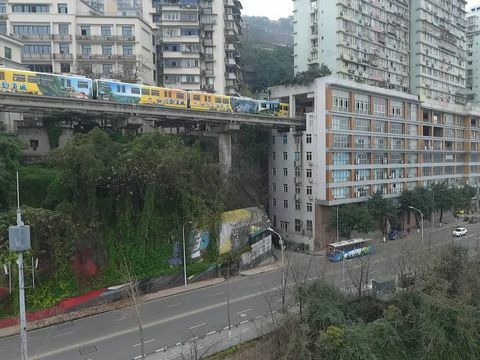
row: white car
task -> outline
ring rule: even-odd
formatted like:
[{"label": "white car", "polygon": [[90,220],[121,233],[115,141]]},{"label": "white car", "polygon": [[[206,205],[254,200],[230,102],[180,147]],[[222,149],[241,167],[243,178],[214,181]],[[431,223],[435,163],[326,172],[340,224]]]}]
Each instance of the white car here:
[{"label": "white car", "polygon": [[468,232],[466,228],[456,228],[453,232],[453,236],[459,237],[467,235]]}]

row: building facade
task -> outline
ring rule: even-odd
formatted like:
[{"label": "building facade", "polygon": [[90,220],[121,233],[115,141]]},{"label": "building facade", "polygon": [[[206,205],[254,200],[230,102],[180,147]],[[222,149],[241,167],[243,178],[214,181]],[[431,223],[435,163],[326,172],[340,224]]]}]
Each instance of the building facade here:
[{"label": "building facade", "polygon": [[238,47],[239,39],[242,30],[241,7],[240,0],[155,0],[144,4],[144,13],[156,30],[159,65],[159,83],[166,86],[192,90],[199,90],[222,94],[239,95],[242,81]]},{"label": "building facade", "polygon": [[466,83],[467,91],[467,102],[469,102],[476,106],[480,105],[480,76],[479,78],[480,70],[480,6],[472,8],[470,13],[467,16],[467,85]]},{"label": "building facade", "polygon": [[330,1],[308,0],[295,0],[294,23],[294,53],[295,71],[304,71],[311,65],[325,63],[337,78],[355,81],[359,83],[405,92],[446,103],[465,103],[466,61],[466,35],[465,0],[399,0],[395,1],[383,0],[334,0]]},{"label": "building facade", "polygon": [[419,97],[392,90],[387,90],[333,77],[318,79],[307,87],[272,87],[272,98],[291,103],[291,116],[306,111],[306,132],[273,132],[271,142],[270,167],[270,216],[274,225],[288,240],[308,244],[311,250],[319,250],[335,240],[335,233],[330,231],[331,217],[338,205],[365,201],[376,192],[380,192],[387,198],[398,198],[404,190],[422,186],[427,187],[439,180],[446,180],[452,185],[470,184],[475,186],[480,183],[479,153],[480,143],[480,112],[468,110],[462,105],[451,104],[447,107],[441,106],[435,101],[419,101]]},{"label": "building facade", "polygon": [[155,43],[151,26],[140,16],[108,14],[94,9],[85,2],[78,0],[47,1],[40,3],[20,3],[10,0],[0,0],[0,31],[23,42],[22,61],[25,66],[33,71],[63,73],[75,72],[95,77],[111,77],[129,81],[137,81],[149,84],[156,84],[156,56]]},{"label": "building facade", "polygon": [[0,67],[6,67],[22,69],[25,67],[21,63],[22,57],[21,59],[23,44],[18,40],[3,34],[0,34]]}]

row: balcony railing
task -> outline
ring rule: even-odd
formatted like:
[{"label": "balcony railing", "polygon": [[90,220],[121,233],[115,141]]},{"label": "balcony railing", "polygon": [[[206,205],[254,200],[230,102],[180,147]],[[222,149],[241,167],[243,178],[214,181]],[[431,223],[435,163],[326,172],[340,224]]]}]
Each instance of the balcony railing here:
[{"label": "balcony railing", "polygon": [[53,54],[53,58],[56,60],[73,60],[73,56],[72,54],[56,53],[57,54]]},{"label": "balcony railing", "polygon": [[52,37],[54,41],[70,41],[72,40],[72,36],[68,34],[53,34]]},{"label": "balcony railing", "polygon": [[79,60],[85,60],[89,61],[94,60],[115,61],[135,61],[137,56],[133,55],[114,55],[92,54],[81,54],[77,56],[78,61]]},{"label": "balcony railing", "polygon": [[22,60],[50,60],[52,59],[52,55],[51,54],[41,53],[26,53],[22,54]]},{"label": "balcony railing", "polygon": [[130,36],[112,35],[108,36],[98,35],[77,35],[76,38],[79,41],[105,41],[126,42],[134,42],[135,40],[135,36]]}]

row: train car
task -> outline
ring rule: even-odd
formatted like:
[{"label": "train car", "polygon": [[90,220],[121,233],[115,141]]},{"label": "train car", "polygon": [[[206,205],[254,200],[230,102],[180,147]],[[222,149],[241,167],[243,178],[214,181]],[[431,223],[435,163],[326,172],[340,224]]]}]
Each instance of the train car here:
[{"label": "train car", "polygon": [[162,105],[160,106],[179,108],[187,108],[188,104],[188,92],[184,90],[166,88],[144,85],[140,85],[141,89],[141,95],[140,103],[143,104]]},{"label": "train car", "polygon": [[43,73],[14,69],[0,68],[0,92],[23,93],[44,96],[84,99],[93,99],[93,84],[92,80],[80,75],[70,75]]},{"label": "train car", "polygon": [[258,113],[262,115],[270,115],[275,116],[279,114],[280,110],[280,104],[278,101],[266,100],[258,100]]},{"label": "train car", "polygon": [[278,114],[279,117],[288,117],[290,116],[289,109],[289,104],[287,103],[280,103],[280,110]]},{"label": "train car", "polygon": [[231,97],[230,96],[214,94],[195,91],[189,91],[189,100],[190,108],[194,110],[205,110],[227,112],[232,112],[232,109],[230,101]]},{"label": "train car", "polygon": [[141,85],[121,82],[117,80],[109,79],[100,79],[98,80],[94,80],[94,85],[96,96],[95,96],[98,100],[116,102],[131,104],[139,104],[142,96],[141,93]]},{"label": "train car", "polygon": [[258,102],[259,101],[248,98],[238,97],[231,97],[231,105],[232,111],[236,113],[240,113],[257,114],[258,112]]}]

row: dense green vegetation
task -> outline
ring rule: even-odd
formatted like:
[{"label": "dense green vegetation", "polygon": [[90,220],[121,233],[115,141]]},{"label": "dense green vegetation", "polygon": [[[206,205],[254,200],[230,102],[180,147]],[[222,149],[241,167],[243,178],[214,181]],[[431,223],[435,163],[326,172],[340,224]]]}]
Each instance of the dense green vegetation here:
[{"label": "dense green vegetation", "polygon": [[299,314],[287,314],[283,321],[278,320],[274,333],[244,347],[238,347],[215,358],[222,359],[309,360],[317,359],[328,360],[451,360],[472,360],[480,358],[480,262],[468,258],[466,249],[448,246],[436,252],[423,252],[408,258],[416,277],[414,285],[399,290],[389,301],[381,301],[366,293],[360,298],[341,292],[322,282],[293,285],[303,287],[304,308],[303,317]]},{"label": "dense green vegetation", "polygon": [[[214,229],[224,208],[223,182],[219,176],[217,160],[201,150],[196,142],[189,146],[179,137],[165,135],[156,132],[129,140],[122,137],[112,138],[98,128],[87,134],[77,135],[68,145],[53,152],[46,163],[27,166],[21,163],[19,157],[20,144],[15,138],[0,134],[0,264],[12,262],[15,256],[8,251],[8,226],[15,224],[15,170],[20,173],[21,199],[25,222],[32,228],[32,250],[26,257],[40,258],[36,290],[27,290],[27,302],[29,310],[53,305],[61,299],[90,289],[122,282],[124,276],[119,271],[121,263],[127,260],[138,279],[178,272],[177,268],[171,268],[166,261],[172,256],[173,243],[181,240],[181,228],[185,221],[193,220],[199,228]],[[201,264],[191,268],[200,271],[210,263],[218,261],[215,240]],[[0,312],[8,313],[15,309],[15,296],[4,300]]]}]

